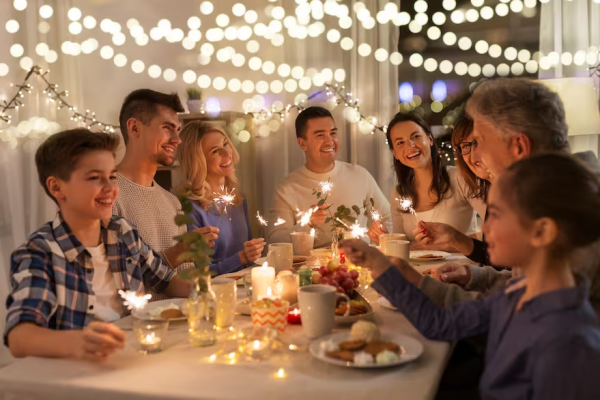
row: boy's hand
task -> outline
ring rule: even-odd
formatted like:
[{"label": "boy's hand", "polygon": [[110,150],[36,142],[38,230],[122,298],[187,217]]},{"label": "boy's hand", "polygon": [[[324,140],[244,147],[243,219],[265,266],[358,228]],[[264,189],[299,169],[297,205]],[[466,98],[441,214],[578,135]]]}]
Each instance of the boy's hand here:
[{"label": "boy's hand", "polygon": [[73,343],[74,349],[74,354],[75,358],[99,362],[104,360],[118,349],[123,349],[125,342],[125,334],[121,329],[112,324],[94,321],[87,326],[84,330],[78,331],[77,340]]}]

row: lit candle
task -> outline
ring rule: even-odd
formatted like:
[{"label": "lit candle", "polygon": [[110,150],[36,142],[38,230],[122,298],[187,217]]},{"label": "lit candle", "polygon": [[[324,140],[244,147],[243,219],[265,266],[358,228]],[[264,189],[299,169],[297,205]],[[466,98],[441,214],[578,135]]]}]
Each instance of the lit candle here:
[{"label": "lit candle", "polygon": [[159,350],[161,342],[161,338],[156,336],[154,332],[153,332],[140,339],[141,350],[151,352],[155,352]]},{"label": "lit candle", "polygon": [[260,359],[264,358],[268,355],[269,349],[269,345],[266,341],[258,340],[254,340],[247,343],[246,348],[246,354],[250,357],[256,359]]},{"label": "lit candle", "polygon": [[288,323],[293,324],[301,324],[301,313],[299,309],[297,308],[293,308],[292,310],[291,308],[287,318]]},{"label": "lit candle", "polygon": [[275,270],[273,267],[269,267],[267,261],[261,267],[257,267],[253,268],[251,272],[252,286],[252,301],[254,302],[260,299],[264,298],[268,296],[267,292],[269,288],[273,287],[275,279]]}]

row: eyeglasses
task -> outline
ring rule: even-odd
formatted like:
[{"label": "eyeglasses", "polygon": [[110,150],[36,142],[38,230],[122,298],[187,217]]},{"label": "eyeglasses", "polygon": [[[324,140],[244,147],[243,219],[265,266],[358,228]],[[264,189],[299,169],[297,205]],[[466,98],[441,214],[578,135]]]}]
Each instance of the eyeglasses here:
[{"label": "eyeglasses", "polygon": [[474,140],[470,142],[461,142],[456,146],[455,147],[455,151],[459,154],[463,156],[470,154],[471,150],[476,147],[477,147],[477,142],[478,141]]}]

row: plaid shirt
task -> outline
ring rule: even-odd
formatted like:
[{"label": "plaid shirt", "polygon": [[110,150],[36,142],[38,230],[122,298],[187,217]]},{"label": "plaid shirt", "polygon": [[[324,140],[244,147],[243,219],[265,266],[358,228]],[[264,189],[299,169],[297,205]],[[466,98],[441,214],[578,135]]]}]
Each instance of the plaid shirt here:
[{"label": "plaid shirt", "polygon": [[[20,323],[29,322],[45,328],[62,330],[81,329],[94,320],[93,305],[96,299],[92,288],[93,268],[86,268],[86,259],[92,258],[90,254],[74,235],[67,224],[58,213],[54,221],[46,224],[30,236],[27,242],[12,253],[11,260],[11,282],[12,290],[6,302],[7,312],[7,321],[4,339],[6,345],[8,332]],[[167,267],[162,258],[142,241],[137,230],[127,220],[114,215],[110,220],[102,221],[101,232],[109,264],[117,289],[131,290],[141,294],[145,292],[144,284],[157,292],[163,292],[174,275],[174,271]]]}]

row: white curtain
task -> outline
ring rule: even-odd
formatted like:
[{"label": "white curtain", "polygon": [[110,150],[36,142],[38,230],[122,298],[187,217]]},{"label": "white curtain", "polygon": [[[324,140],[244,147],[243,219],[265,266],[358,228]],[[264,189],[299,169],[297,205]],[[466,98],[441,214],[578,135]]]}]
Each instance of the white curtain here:
[{"label": "white curtain", "polygon": [[[0,243],[0,330],[4,331],[6,312],[4,303],[8,295],[9,287],[10,255],[13,250],[23,243],[31,233],[40,227],[43,223],[53,219],[57,209],[54,203],[47,197],[38,180],[35,164],[35,151],[44,137],[34,139],[20,138],[17,146],[0,140],[0,194]],[[38,30],[38,24],[41,20],[38,12],[40,4],[33,0],[25,11],[15,11],[10,1],[0,3],[0,15],[9,16],[19,22],[20,28],[18,35],[1,35],[0,47],[8,48],[14,43],[20,43],[27,49],[34,49],[37,43],[44,42],[54,49],[59,49],[64,37],[64,30],[52,29],[46,34],[41,34]],[[68,115],[65,111],[57,113],[54,103],[49,103],[46,95],[41,92],[46,85],[33,75],[28,82],[33,86],[33,92],[22,99],[26,107],[11,111],[13,127],[20,123],[34,117],[41,117],[60,124],[62,128],[73,127]],[[59,57],[59,61],[52,65],[51,74],[47,75],[51,83],[58,83],[60,87],[69,87],[69,98],[75,106],[81,106],[81,98],[78,94],[78,85],[77,61],[75,57]],[[15,88],[10,88],[9,83],[20,84],[28,72],[19,67],[17,62],[12,62],[9,75],[0,80],[3,97],[8,100],[15,94]],[[70,7],[71,1],[45,1],[53,7],[58,18],[66,19],[66,12]],[[9,361],[11,357],[3,344],[0,348],[0,365]],[[35,64],[46,67],[47,63],[32,51],[26,51],[26,55],[32,57]],[[6,130],[9,126],[0,124],[0,129]]]},{"label": "white curtain", "polygon": [[[336,26],[330,26],[341,31],[342,37],[350,37],[355,45],[350,51],[341,50],[340,43],[331,43],[325,39],[325,33],[317,39],[308,38],[304,40],[285,39],[294,43],[274,55],[279,57],[278,61],[301,66],[305,69],[314,68],[319,71],[326,67],[335,70],[341,68],[346,71],[346,91],[360,100],[360,110],[363,115],[377,117],[377,125],[387,125],[397,110],[397,94],[398,86],[397,67],[392,65],[389,61],[379,62],[374,59],[373,54],[367,57],[358,56],[357,47],[363,43],[368,44],[374,53],[380,47],[391,53],[398,50],[398,28],[391,23],[382,25],[378,24],[371,30],[363,29],[353,10],[354,0],[341,2],[349,7],[353,23],[351,29],[343,30]],[[386,195],[390,192],[394,182],[392,167],[392,156],[386,144],[385,134],[377,130],[373,135],[360,133],[356,124],[349,124],[343,116],[344,104],[339,104],[332,112],[339,131],[339,149],[338,160],[359,164],[367,169],[374,177]],[[283,129],[267,138],[257,138],[257,169],[262,196],[260,201],[265,212],[270,208],[273,193],[277,183],[286,177],[293,170],[304,164],[304,155],[297,144],[294,127],[294,121],[297,114],[294,110],[285,121]],[[386,5],[387,0],[379,0],[365,3],[373,16]],[[293,14],[297,3],[289,1],[278,3],[286,9],[286,15]],[[295,94],[285,100],[293,104]]]},{"label": "white curtain", "polygon": [[[551,0],[550,2],[542,4],[540,30],[540,51],[544,56],[554,51],[560,54],[568,52],[573,55],[582,49],[587,54],[589,49],[597,54],[600,43],[600,4],[593,0],[573,0],[569,1],[557,0]],[[550,78],[589,77],[588,64],[578,66],[573,63],[567,66],[558,63],[555,67],[545,71],[540,69],[539,78],[544,79]],[[578,152],[592,150],[597,156],[599,150],[598,135],[575,136],[569,138],[573,152]],[[594,82],[597,97],[600,87],[598,76],[594,76]],[[597,58],[593,66],[597,65]],[[596,49],[590,49],[594,45]]]}]

